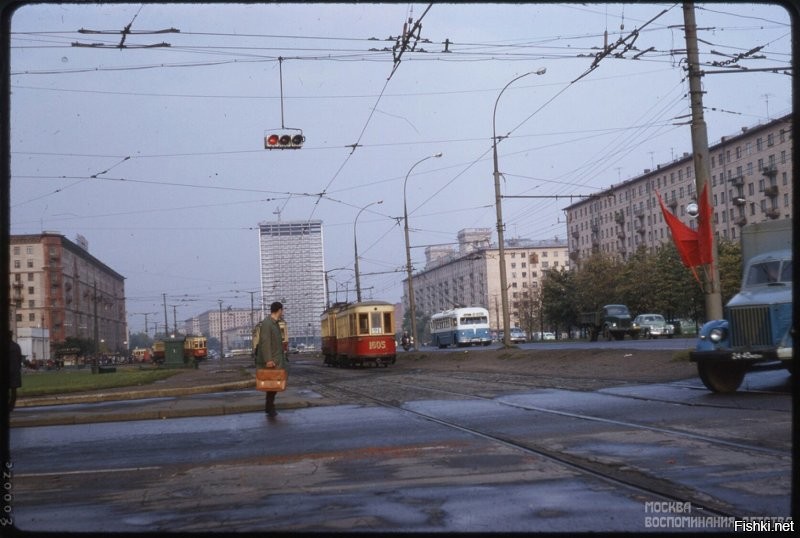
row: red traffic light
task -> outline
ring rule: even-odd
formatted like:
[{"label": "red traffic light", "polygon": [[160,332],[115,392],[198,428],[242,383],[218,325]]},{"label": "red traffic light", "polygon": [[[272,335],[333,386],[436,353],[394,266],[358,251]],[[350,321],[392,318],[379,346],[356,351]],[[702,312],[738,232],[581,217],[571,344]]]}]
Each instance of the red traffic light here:
[{"label": "red traffic light", "polygon": [[299,149],[305,141],[305,137],[301,133],[297,134],[285,133],[270,133],[265,136],[264,141],[265,149]]}]

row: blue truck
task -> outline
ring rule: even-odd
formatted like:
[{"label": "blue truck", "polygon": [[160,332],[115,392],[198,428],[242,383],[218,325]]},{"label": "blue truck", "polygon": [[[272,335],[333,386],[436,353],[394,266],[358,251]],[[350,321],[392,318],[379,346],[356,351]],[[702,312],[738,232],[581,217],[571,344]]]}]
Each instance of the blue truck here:
[{"label": "blue truck", "polygon": [[793,352],[792,241],[792,218],[751,224],[743,227],[741,237],[743,271],[741,289],[723,308],[723,319],[707,321],[701,329],[696,349],[690,353],[690,360],[696,363],[700,379],[709,390],[719,393],[735,392],[741,385],[746,373],[755,370],[784,368],[794,373]]}]

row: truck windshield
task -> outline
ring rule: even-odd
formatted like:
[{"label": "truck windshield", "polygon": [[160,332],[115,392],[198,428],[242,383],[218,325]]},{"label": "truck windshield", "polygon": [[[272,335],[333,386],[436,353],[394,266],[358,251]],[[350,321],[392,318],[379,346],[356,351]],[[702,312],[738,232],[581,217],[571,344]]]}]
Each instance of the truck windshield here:
[{"label": "truck windshield", "polygon": [[792,261],[788,260],[782,262],[778,260],[774,260],[752,265],[749,271],[746,284],[751,285],[767,284],[777,282],[792,282]]}]

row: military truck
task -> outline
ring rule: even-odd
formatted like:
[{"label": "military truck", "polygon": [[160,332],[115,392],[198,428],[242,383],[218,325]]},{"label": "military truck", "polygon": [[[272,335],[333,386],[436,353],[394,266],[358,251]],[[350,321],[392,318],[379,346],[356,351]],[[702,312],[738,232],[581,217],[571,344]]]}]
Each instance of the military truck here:
[{"label": "military truck", "polygon": [[739,388],[747,372],[764,369],[785,368],[793,372],[792,237],[792,219],[783,219],[748,225],[742,228],[741,240],[743,269],[741,289],[723,308],[723,319],[708,321],[701,329],[696,349],[690,353],[690,359],[697,364],[699,377],[709,390],[720,393],[734,392]]},{"label": "military truck", "polygon": [[606,340],[623,340],[626,334],[630,335],[632,339],[638,339],[641,332],[641,328],[635,324],[627,306],[619,304],[612,304],[604,306],[597,311],[581,313],[579,317],[579,324],[581,328],[587,331],[591,341],[597,341],[601,334]]}]

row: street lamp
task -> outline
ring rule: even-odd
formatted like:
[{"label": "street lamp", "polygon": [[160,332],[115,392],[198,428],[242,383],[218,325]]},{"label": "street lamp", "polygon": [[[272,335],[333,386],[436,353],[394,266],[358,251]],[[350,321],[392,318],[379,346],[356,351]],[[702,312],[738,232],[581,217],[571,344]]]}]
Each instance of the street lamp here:
[{"label": "street lamp", "polygon": [[356,225],[358,218],[362,212],[370,206],[378,204],[382,204],[383,200],[378,200],[380,201],[373,202],[361,208],[356,217],[354,221],[353,230],[355,260],[354,270],[355,274],[357,297],[357,302],[361,302],[361,293],[359,273],[358,258],[357,242],[356,237]]},{"label": "street lamp", "polygon": [[417,351],[417,335],[415,304],[413,288],[411,259],[410,255],[409,232],[407,206],[406,191],[406,186],[410,173],[417,165],[426,160],[432,158],[438,158],[442,156],[440,152],[424,158],[414,163],[406,175],[403,187],[404,219],[405,246],[406,248],[408,291],[410,315],[413,343],[413,349]]},{"label": "street lamp", "polygon": [[534,74],[541,75],[546,72],[546,68],[542,68],[538,70],[525,73],[515,78],[505,85],[499,94],[495,102],[493,113],[493,157],[494,177],[496,204],[498,244],[499,250],[499,263],[501,295],[501,300],[503,319],[503,343],[504,347],[510,347],[510,337],[509,332],[510,320],[508,304],[504,241],[500,186],[497,149],[496,120],[496,111],[499,100],[505,90],[514,82],[528,75]]}]

